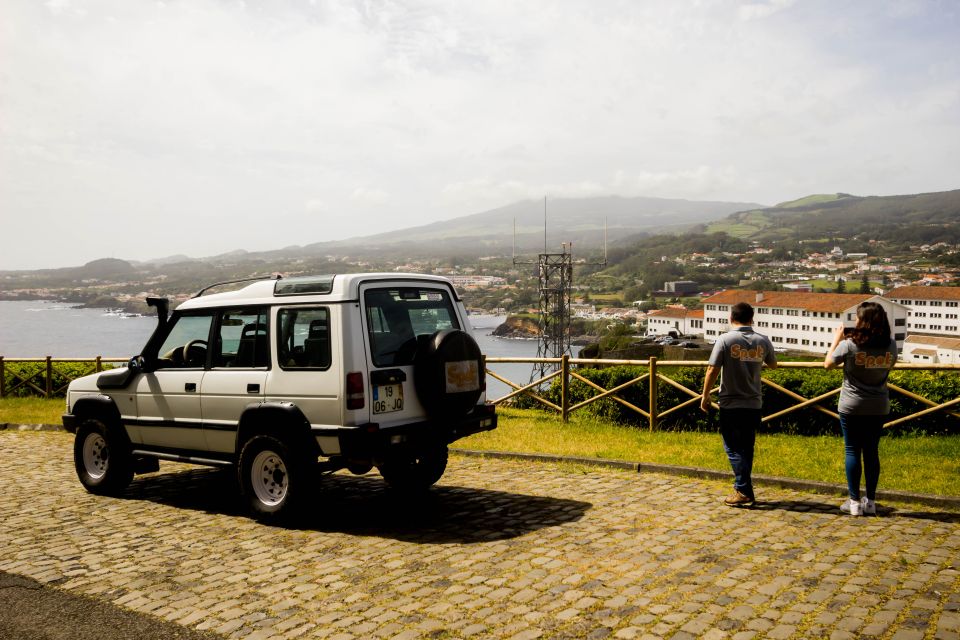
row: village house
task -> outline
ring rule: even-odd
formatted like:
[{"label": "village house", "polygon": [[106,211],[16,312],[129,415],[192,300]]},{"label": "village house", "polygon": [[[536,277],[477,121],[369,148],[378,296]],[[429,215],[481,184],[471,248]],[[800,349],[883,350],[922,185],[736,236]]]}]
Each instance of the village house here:
[{"label": "village house", "polygon": [[960,338],[951,338],[936,336],[927,336],[912,334],[907,337],[904,343],[900,359],[910,363],[933,364],[960,364]]},{"label": "village house", "polygon": [[704,336],[704,309],[691,310],[682,308],[672,308],[668,308],[652,311],[647,314],[647,337],[669,335],[671,331],[679,335],[691,335],[700,337]]},{"label": "village house", "polygon": [[772,291],[726,290],[704,299],[704,337],[709,344],[715,342],[718,336],[729,330],[730,307],[740,302],[750,303],[754,308],[754,328],[768,336],[776,348],[825,354],[833,342],[833,333],[840,322],[851,327],[855,325],[857,305],[866,301],[878,302],[884,307],[890,320],[900,350],[906,337],[907,307],[884,297],[867,294],[845,294]]},{"label": "village house", "polygon": [[898,287],[887,293],[886,297],[906,307],[909,312],[907,328],[911,334],[935,334],[951,337],[960,337],[960,291],[959,287],[908,286]]}]

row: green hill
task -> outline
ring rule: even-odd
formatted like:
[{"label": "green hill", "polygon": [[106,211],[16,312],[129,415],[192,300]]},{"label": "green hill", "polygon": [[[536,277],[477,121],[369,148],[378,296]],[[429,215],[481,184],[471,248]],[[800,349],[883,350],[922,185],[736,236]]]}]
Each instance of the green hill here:
[{"label": "green hill", "polygon": [[911,195],[858,197],[847,194],[813,195],[767,208],[754,209],[733,214],[724,219],[705,225],[706,233],[723,232],[738,238],[761,241],[792,240],[796,241],[832,238],[857,238],[864,241],[875,240],[903,246],[937,242],[960,243],[960,190]]}]

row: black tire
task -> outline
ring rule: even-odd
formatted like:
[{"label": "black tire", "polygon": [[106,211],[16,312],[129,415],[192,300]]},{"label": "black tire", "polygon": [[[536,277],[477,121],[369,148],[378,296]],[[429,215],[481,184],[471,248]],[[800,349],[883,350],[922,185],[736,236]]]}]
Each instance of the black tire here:
[{"label": "black tire", "polygon": [[239,482],[242,493],[255,517],[263,521],[273,521],[290,517],[299,511],[308,490],[311,464],[305,457],[297,454],[284,442],[271,436],[257,435],[246,442],[241,451],[239,466]]},{"label": "black tire", "polygon": [[446,445],[439,445],[415,451],[399,451],[391,454],[382,461],[378,468],[385,481],[394,489],[405,492],[411,492],[424,491],[434,484],[443,476],[448,460],[448,450]]},{"label": "black tire", "polygon": [[465,332],[457,330],[446,330],[437,332],[420,342],[414,362],[415,387],[418,399],[429,415],[436,418],[453,418],[465,415],[474,408],[482,392],[484,370],[481,350],[474,339]]},{"label": "black tire", "polygon": [[74,443],[74,462],[78,478],[87,491],[95,494],[113,496],[120,495],[130,483],[134,474],[130,443],[114,429],[108,428],[104,423],[97,419],[90,418],[83,421],[77,431]]}]

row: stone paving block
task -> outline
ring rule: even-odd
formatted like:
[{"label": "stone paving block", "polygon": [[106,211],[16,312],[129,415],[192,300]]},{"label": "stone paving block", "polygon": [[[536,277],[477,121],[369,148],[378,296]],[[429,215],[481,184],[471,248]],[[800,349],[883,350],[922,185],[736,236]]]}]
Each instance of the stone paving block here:
[{"label": "stone paving block", "polygon": [[19,488],[0,501],[0,568],[190,627],[216,631],[233,640],[316,638],[602,638],[682,638],[916,637],[955,638],[960,628],[960,514],[928,509],[892,510],[877,518],[851,519],[840,516],[832,498],[765,487],[763,504],[752,510],[717,509],[728,483],[607,471],[573,472],[560,467],[452,456],[447,474],[428,495],[402,505],[377,476],[328,475],[314,489],[324,509],[293,528],[262,526],[239,511],[229,472],[163,462],[160,473],[136,478],[122,500],[84,493],[70,465],[72,437],[61,433],[0,432],[0,482]]}]

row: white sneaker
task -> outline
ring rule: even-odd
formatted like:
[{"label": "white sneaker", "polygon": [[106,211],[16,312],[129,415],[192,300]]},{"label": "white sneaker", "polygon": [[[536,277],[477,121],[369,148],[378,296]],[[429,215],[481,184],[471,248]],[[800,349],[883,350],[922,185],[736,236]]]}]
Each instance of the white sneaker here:
[{"label": "white sneaker", "polygon": [[861,500],[861,510],[864,515],[876,515],[876,504],[874,500],[870,500],[864,496]]},{"label": "white sneaker", "polygon": [[861,516],[863,511],[862,505],[860,501],[856,501],[852,499],[847,499],[840,507],[841,512],[850,514],[852,516]]}]

